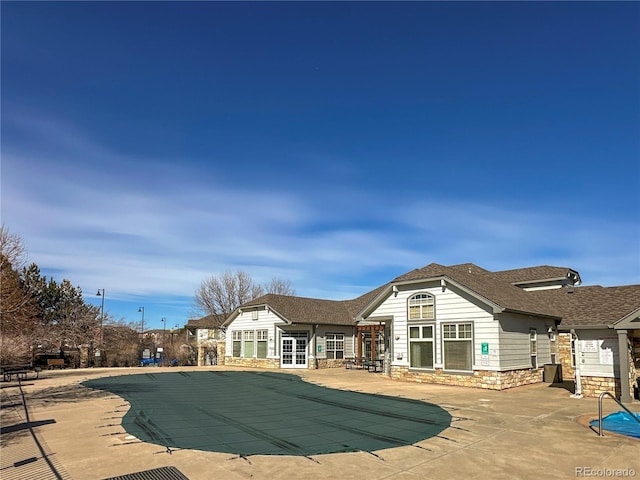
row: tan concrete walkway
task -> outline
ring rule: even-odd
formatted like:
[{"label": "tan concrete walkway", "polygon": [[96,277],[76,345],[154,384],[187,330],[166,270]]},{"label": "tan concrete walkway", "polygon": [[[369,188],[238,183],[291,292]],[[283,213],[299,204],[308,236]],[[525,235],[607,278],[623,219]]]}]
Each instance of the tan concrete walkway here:
[{"label": "tan concrete walkway", "polygon": [[[176,450],[169,454],[163,447],[139,442],[123,431],[120,421],[128,409],[126,402],[114,395],[88,390],[80,385],[81,381],[107,375],[148,373],[150,368],[44,371],[40,379],[24,382],[23,388],[38,446],[29,430],[18,427],[25,422],[16,382],[2,383],[2,427],[0,479],[21,478],[95,480],[166,466],[175,466],[191,480],[226,479],[337,479],[372,480],[487,479],[580,478],[580,473],[601,470],[610,477],[633,470],[636,478],[640,478],[640,441],[626,437],[610,436],[602,438],[575,420],[585,415],[597,416],[597,399],[572,399],[566,389],[546,384],[527,386],[500,392],[394,381],[379,374],[343,369],[295,371],[307,381],[330,387],[418,399],[437,404],[448,410],[454,418],[453,425],[438,437],[425,440],[417,445],[366,453],[347,453],[316,456],[312,458],[281,456],[254,456],[244,459],[233,455],[189,450]],[[620,410],[613,401],[605,399],[605,414]],[[185,370],[235,369],[228,367],[192,367]],[[635,402],[630,409],[640,412],[640,403]],[[177,370],[157,368],[152,373]]]}]

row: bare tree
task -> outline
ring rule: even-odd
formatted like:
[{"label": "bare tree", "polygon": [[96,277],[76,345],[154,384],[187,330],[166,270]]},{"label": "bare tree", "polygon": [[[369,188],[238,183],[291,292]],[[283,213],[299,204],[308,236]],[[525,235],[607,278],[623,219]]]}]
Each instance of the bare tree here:
[{"label": "bare tree", "polygon": [[24,264],[26,256],[23,241],[18,235],[11,233],[4,224],[0,228],[0,358],[3,363],[15,363],[27,359],[30,355],[30,348],[37,333],[36,317],[37,311],[35,298],[25,286],[19,271]]},{"label": "bare tree", "polygon": [[11,233],[4,223],[0,227],[0,252],[2,257],[0,261],[0,267],[3,271],[6,268],[11,268],[18,271],[23,267],[26,262],[26,252],[22,238],[19,235]]},{"label": "bare tree", "polygon": [[265,286],[265,289],[267,293],[292,296],[296,294],[295,290],[290,280],[286,280],[273,277],[270,282],[270,283]]},{"label": "bare tree", "polygon": [[250,275],[242,271],[234,272],[226,271],[222,275],[209,277],[203,281],[195,293],[195,305],[201,311],[207,314],[228,315],[240,305],[259,297],[266,293],[275,293],[285,295],[294,295],[295,291],[290,281],[273,278],[269,284],[263,286],[254,282]]}]

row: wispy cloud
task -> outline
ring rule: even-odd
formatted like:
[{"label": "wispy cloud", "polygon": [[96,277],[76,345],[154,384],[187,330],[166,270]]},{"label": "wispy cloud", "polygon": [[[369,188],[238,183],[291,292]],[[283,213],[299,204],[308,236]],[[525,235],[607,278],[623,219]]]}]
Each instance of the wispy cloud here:
[{"label": "wispy cloud", "polygon": [[[331,192],[272,189],[268,183],[244,174],[232,182],[221,182],[211,170],[186,159],[157,162],[152,158],[139,159],[117,154],[78,129],[36,118],[11,124],[39,141],[28,146],[10,142],[3,158],[2,220],[25,240],[32,261],[86,289],[107,288],[111,297],[124,300],[145,297],[191,297],[203,278],[228,270],[244,269],[262,283],[275,276],[291,279],[300,295],[342,299],[361,294],[403,272],[433,262],[448,264],[471,261],[492,270],[556,263],[578,269],[586,283],[616,284],[639,283],[638,224],[583,216],[557,209],[531,209],[459,198],[445,188],[430,192],[430,199],[384,197],[362,189],[340,187]],[[66,157],[48,154],[51,143]]]}]

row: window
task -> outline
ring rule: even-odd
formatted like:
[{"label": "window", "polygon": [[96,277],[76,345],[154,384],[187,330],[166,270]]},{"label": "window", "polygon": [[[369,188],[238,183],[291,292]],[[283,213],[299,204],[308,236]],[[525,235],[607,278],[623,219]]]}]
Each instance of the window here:
[{"label": "window", "polygon": [[434,298],[431,294],[422,294],[416,294],[409,298],[408,303],[408,320],[427,319],[435,319]]},{"label": "window", "polygon": [[557,336],[556,332],[550,332],[549,334],[550,346],[550,359],[552,364],[556,364],[557,362],[558,345],[557,340]]},{"label": "window", "polygon": [[244,358],[254,358],[254,331],[250,330],[246,330],[248,331],[244,331]]},{"label": "window", "polygon": [[434,337],[433,333],[434,329],[433,325],[415,325],[409,326],[409,342],[410,368],[423,368],[432,369],[434,364]]},{"label": "window", "polygon": [[537,331],[534,329],[530,329],[529,334],[530,342],[531,368],[538,368],[537,355]]},{"label": "window", "polygon": [[326,359],[344,359],[344,334],[338,333],[333,334],[327,333],[325,338],[326,340]]},{"label": "window", "polygon": [[473,362],[472,341],[472,323],[465,323],[463,324],[443,324],[443,343],[444,365],[445,370],[471,371]]},{"label": "window", "polygon": [[233,349],[232,356],[235,357],[240,357],[241,355],[241,346],[242,332],[240,331],[233,331]]},{"label": "window", "polygon": [[259,330],[256,332],[257,346],[257,358],[267,358],[267,348],[268,330]]}]

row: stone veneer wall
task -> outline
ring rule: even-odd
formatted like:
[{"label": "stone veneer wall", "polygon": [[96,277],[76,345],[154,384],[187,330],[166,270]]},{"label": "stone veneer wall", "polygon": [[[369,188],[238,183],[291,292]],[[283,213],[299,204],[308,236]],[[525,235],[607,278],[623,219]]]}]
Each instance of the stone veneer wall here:
[{"label": "stone veneer wall", "polygon": [[218,365],[225,365],[226,361],[225,362],[226,356],[225,358],[226,345],[224,341],[219,341],[217,344],[217,359]]},{"label": "stone veneer wall", "polygon": [[562,367],[563,380],[575,380],[575,370],[572,365],[571,344],[571,333],[558,333],[558,360]]},{"label": "stone veneer wall", "polygon": [[543,368],[504,371],[500,372],[496,371],[477,371],[467,374],[460,374],[444,373],[442,369],[437,369],[433,372],[422,372],[410,371],[408,367],[397,367],[391,366],[391,377],[398,380],[458,386],[481,388],[495,390],[501,390],[531,384],[543,382]]},{"label": "stone veneer wall", "polygon": [[317,365],[319,369],[334,368],[344,368],[345,366],[345,360],[343,359],[317,359]]},{"label": "stone veneer wall", "polygon": [[260,368],[276,369],[280,368],[280,364],[279,359],[263,359],[251,358],[251,359],[226,356],[224,359],[224,365],[231,366],[249,367]]},{"label": "stone veneer wall", "polygon": [[582,395],[585,397],[597,397],[604,392],[611,392],[619,399],[621,392],[621,385],[619,379],[611,377],[599,377],[581,376],[581,381]]}]

